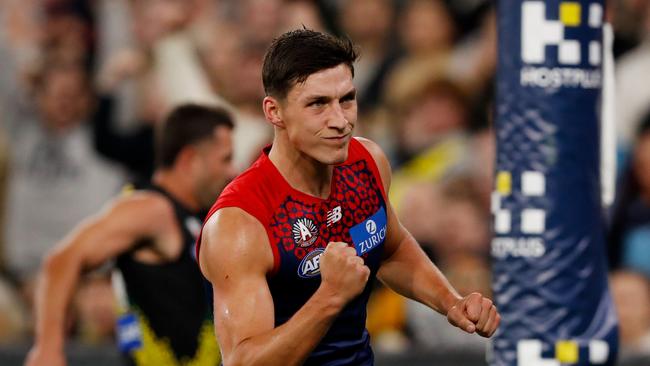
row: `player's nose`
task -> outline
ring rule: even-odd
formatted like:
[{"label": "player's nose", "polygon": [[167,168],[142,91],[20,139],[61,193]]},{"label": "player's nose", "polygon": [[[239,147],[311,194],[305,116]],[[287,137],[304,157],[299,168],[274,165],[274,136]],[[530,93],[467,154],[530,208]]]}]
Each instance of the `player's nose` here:
[{"label": "player's nose", "polygon": [[346,117],[342,107],[339,103],[335,103],[332,109],[332,113],[328,121],[328,127],[333,128],[340,130],[344,130],[349,122]]}]

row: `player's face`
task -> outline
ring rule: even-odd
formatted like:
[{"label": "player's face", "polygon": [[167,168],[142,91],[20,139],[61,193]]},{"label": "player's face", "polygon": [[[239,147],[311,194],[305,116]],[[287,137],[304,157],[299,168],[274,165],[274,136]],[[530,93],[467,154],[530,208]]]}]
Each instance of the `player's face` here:
[{"label": "player's face", "polygon": [[348,147],[357,118],[357,110],[356,91],[353,85],[351,71],[344,63],[336,67],[320,71],[309,76],[304,83],[295,84],[290,90],[285,100],[280,103],[280,113],[284,128],[293,148],[313,159],[324,164],[336,164],[344,162],[347,158]]},{"label": "player's face", "polygon": [[225,187],[236,175],[236,170],[233,164],[232,130],[226,127],[219,127],[215,129],[213,138],[200,144],[198,148],[196,170],[195,191],[200,205],[204,208],[209,208],[214,202],[218,196]]}]

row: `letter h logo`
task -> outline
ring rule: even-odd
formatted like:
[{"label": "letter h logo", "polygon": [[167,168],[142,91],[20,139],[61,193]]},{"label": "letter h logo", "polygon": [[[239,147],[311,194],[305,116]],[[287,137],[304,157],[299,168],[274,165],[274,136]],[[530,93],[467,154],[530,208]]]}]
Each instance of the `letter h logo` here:
[{"label": "letter h logo", "polygon": [[[571,27],[578,27],[582,24],[581,17],[582,10],[580,2],[561,2],[559,11],[560,20],[546,20],[546,7],[544,1],[526,1],[522,3],[521,48],[521,57],[524,62],[530,64],[540,64],[545,62],[546,58],[545,50],[546,46],[558,46],[558,60],[560,64],[569,65],[578,65],[581,61],[581,49],[580,40],[565,39],[565,29]],[[602,24],[603,10],[601,4],[594,3],[589,6],[589,27],[598,29]],[[601,65],[601,51],[600,42],[594,40],[589,43],[589,63],[594,66]]]}]

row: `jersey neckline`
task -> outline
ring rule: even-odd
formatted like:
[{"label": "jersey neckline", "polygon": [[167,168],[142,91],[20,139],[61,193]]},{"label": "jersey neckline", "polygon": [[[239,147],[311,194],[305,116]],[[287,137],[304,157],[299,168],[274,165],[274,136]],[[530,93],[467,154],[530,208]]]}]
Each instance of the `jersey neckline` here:
[{"label": "jersey neckline", "polygon": [[[295,196],[312,203],[320,203],[325,202],[335,196],[336,192],[336,183],[339,173],[337,167],[347,163],[347,160],[341,164],[334,165],[330,185],[330,191],[327,197],[323,198],[315,196],[297,189],[290,184],[271,160],[269,157],[269,153],[272,145],[267,145],[262,151],[262,165],[270,174],[275,175],[278,181],[282,182],[286,189],[291,192]],[[350,146],[354,142],[354,138],[352,138],[348,147],[348,152],[349,154]]]}]

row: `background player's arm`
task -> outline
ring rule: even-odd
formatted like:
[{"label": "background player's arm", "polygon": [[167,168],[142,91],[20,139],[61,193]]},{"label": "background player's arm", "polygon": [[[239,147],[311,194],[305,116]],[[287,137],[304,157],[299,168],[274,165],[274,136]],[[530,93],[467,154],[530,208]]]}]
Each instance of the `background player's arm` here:
[{"label": "background player's arm", "polygon": [[[491,336],[497,328],[500,318],[495,308],[490,300],[477,293],[462,298],[435,265],[430,260],[410,233],[401,224],[387,199],[387,235],[385,241],[386,256],[378,272],[378,277],[381,281],[392,289],[401,294],[424,304],[446,316],[450,323],[470,333],[475,331],[484,336]],[[379,169],[385,190],[389,191],[391,176],[390,164],[381,149],[374,143],[368,140],[360,139],[373,157]]]},{"label": "background player's arm", "polygon": [[343,243],[331,243],[320,257],[321,285],[311,298],[284,324],[275,328],[274,305],[267,281],[267,276],[273,269],[273,256],[266,232],[262,224],[239,208],[226,208],[220,210],[208,220],[204,228],[199,261],[203,272],[213,285],[214,301],[215,331],[221,347],[225,366],[242,365],[301,365],[326,333],[337,315],[349,300],[361,293],[368,279],[369,271],[354,249]]},{"label": "background player's arm", "polygon": [[65,363],[63,353],[65,320],[66,310],[79,280],[80,275],[83,271],[95,268],[112,258],[127,250],[140,238],[150,237],[156,242],[161,243],[161,237],[170,238],[169,231],[175,229],[174,213],[171,204],[164,198],[156,194],[146,193],[136,193],[130,196],[117,200],[99,214],[84,221],[48,254],[44,262],[36,294],[36,337],[35,344],[27,360],[29,366],[44,365],[59,365]]}]

